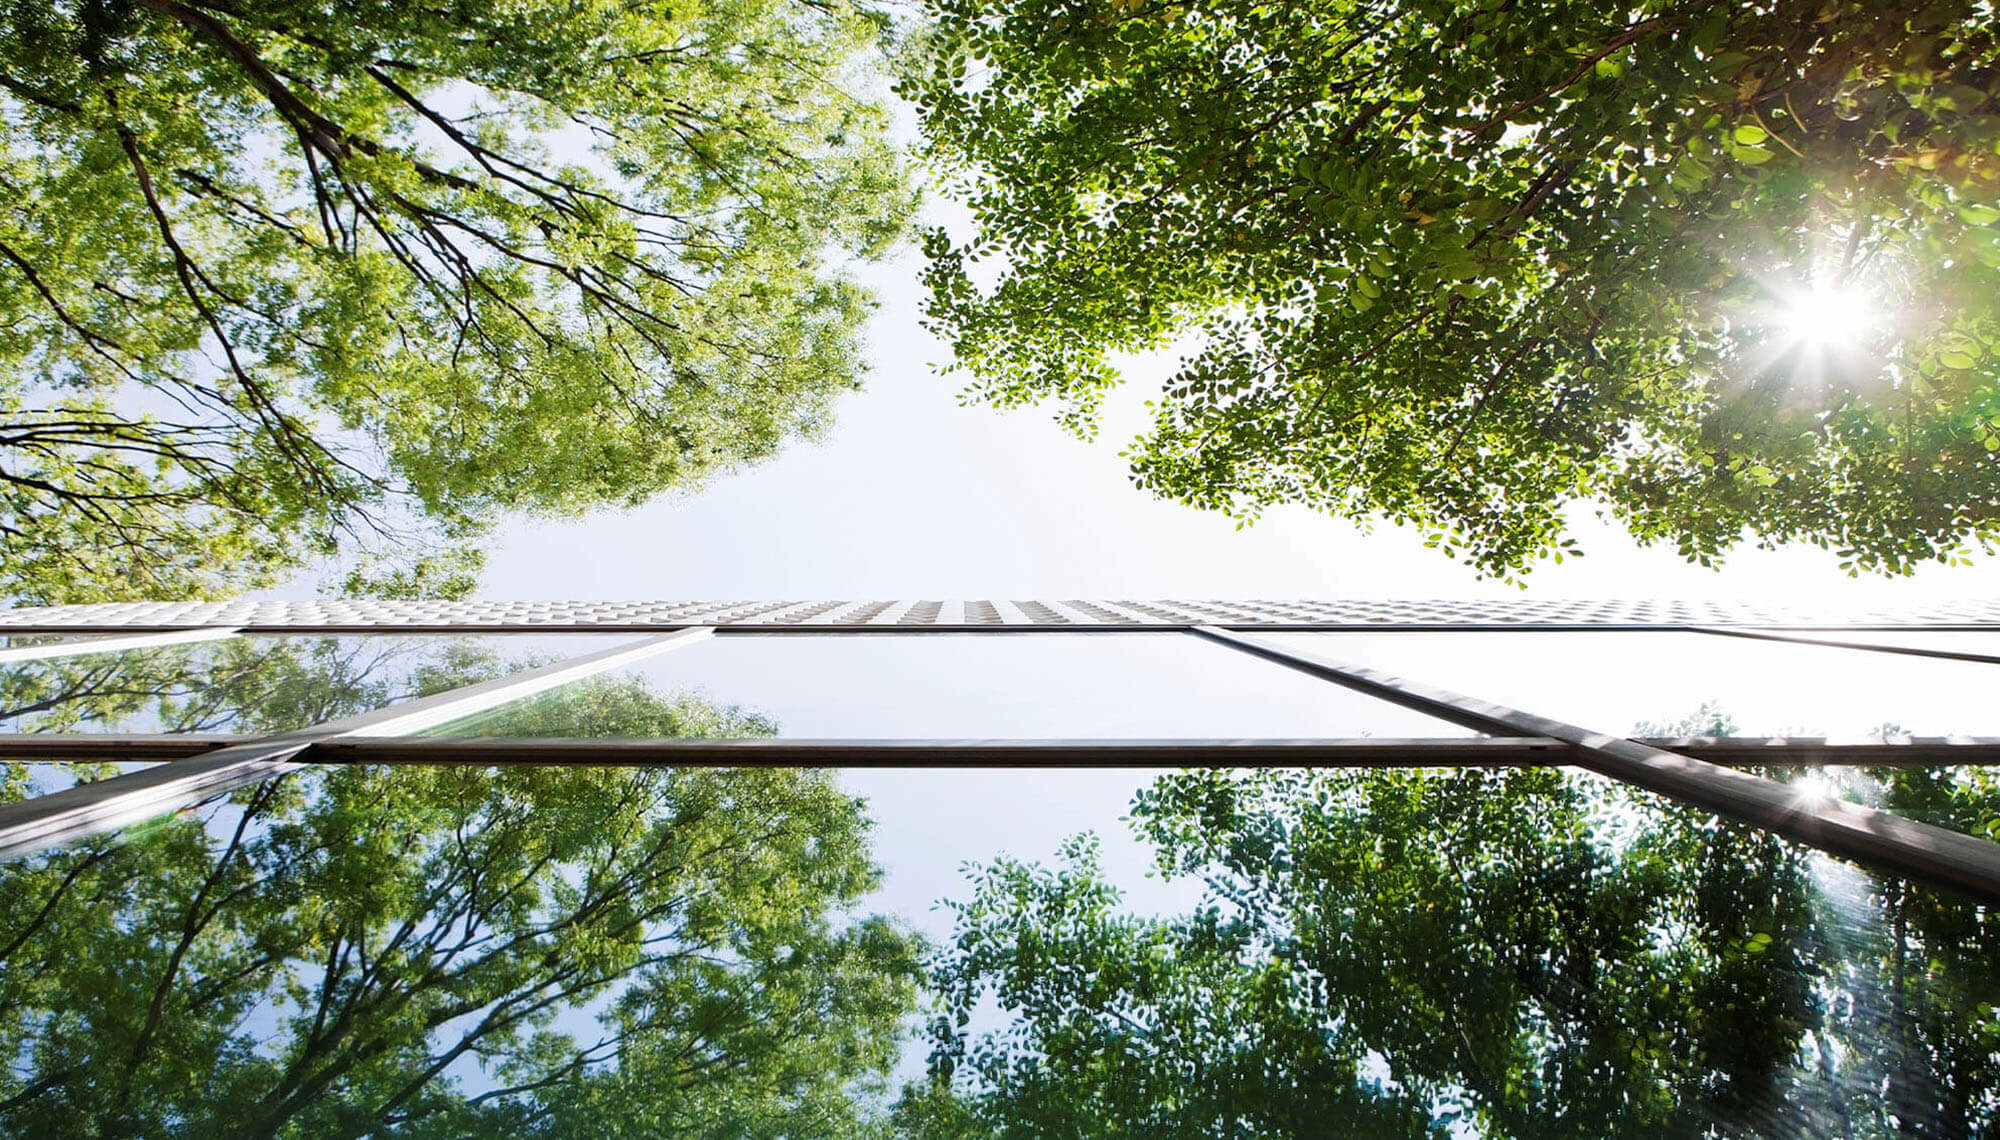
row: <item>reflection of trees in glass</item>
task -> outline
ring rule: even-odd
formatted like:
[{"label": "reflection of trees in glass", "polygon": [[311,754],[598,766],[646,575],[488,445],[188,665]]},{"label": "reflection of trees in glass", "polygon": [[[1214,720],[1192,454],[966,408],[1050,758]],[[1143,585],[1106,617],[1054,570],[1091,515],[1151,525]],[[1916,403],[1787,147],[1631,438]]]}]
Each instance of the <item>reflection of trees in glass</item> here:
[{"label": "reflection of trees in glass", "polygon": [[[248,734],[283,732],[514,673],[554,659],[554,654],[509,657],[502,644],[473,638],[295,637],[238,639],[37,661],[0,669],[0,724],[12,731],[230,732]],[[689,698],[663,698],[636,678],[598,678],[570,684],[544,699],[516,702],[479,717],[478,730],[487,734],[676,736],[727,735],[765,731],[769,724],[755,715]]]},{"label": "reflection of trees in glass", "polygon": [[235,639],[34,661],[0,669],[0,720],[13,721],[12,731],[58,732],[65,731],[266,732],[285,731],[375,708],[391,701],[484,680],[507,669],[494,649],[468,639],[435,639],[298,637]]},{"label": "reflection of trees in glass", "polygon": [[642,675],[622,674],[587,678],[438,727],[433,733],[446,736],[591,738],[596,737],[656,738],[721,737],[775,734],[777,725],[766,717],[734,706],[717,706],[690,694],[663,697],[653,692]]},{"label": "reflection of trees in glass", "polygon": [[[1976,908],[1863,877],[1776,840],[1555,770],[1189,773],[1166,777],[1137,799],[1133,821],[1167,870],[1207,881],[1205,902],[1189,914],[1157,920],[1124,914],[1084,842],[1053,869],[1000,859],[979,871],[951,947],[935,964],[934,1082],[904,1099],[902,1119],[915,1134],[1022,1136],[1127,1134],[1168,1137],[1336,1135],[1647,1136],[1988,1135],[1998,1113],[2000,954],[1990,919]],[[982,1002],[995,1000],[1012,1021],[995,1034],[970,1031]]]},{"label": "reflection of trees in glass", "polygon": [[[14,1062],[0,1077],[0,1133],[24,1136],[820,1136],[850,1131],[861,1094],[887,1069],[915,987],[915,941],[884,918],[848,919],[847,909],[875,884],[861,806],[819,771],[356,767],[315,770],[246,790],[203,818],[171,818],[99,845],[0,866],[0,1047]],[[232,705],[226,690],[206,697],[245,724],[293,716],[292,703],[311,702],[315,717],[372,708],[391,687],[470,683],[500,668],[492,657],[456,648],[358,672],[314,646],[250,687],[272,706]],[[593,734],[769,733],[768,722],[691,700],[644,694],[639,683],[603,679],[581,685],[571,708]]]}]

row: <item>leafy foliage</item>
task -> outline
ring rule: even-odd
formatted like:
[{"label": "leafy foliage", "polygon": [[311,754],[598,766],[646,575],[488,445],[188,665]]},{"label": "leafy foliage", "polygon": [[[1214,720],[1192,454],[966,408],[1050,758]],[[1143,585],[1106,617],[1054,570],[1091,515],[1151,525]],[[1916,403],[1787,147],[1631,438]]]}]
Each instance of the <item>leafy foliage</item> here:
[{"label": "leafy foliage", "polygon": [[[867,1092],[887,1071],[917,984],[916,940],[892,921],[850,913],[875,883],[862,807],[822,772],[767,770],[449,768],[313,770],[261,785],[206,814],[161,821],[133,835],[0,867],[0,1045],[14,1061],[0,1079],[0,1127],[15,1135],[710,1137],[845,1135],[861,1127]],[[288,720],[287,693],[327,693],[326,716],[358,711],[428,668],[436,685],[492,675],[494,661],[460,655],[346,671],[283,662],[232,692],[251,701],[228,719],[240,728]],[[604,680],[574,692],[575,726],[537,722],[550,730],[637,735],[771,732],[768,722],[682,698],[643,697],[632,684]]]},{"label": "leafy foliage", "polygon": [[816,431],[859,372],[856,333],[868,301],[843,268],[848,258],[878,256],[897,235],[912,201],[878,106],[854,94],[849,68],[879,40],[878,21],[844,3],[726,0],[704,3],[468,3],[439,7],[358,0],[63,0],[13,6],[0,42],[0,183],[10,203],[0,235],[0,592],[33,602],[214,594],[265,582],[304,558],[340,553],[356,570],[350,589],[407,594],[465,589],[479,529],[499,509],[562,515],[596,505],[624,506],[773,452],[787,435]]},{"label": "leafy foliage", "polygon": [[[930,233],[929,314],[973,379],[969,395],[1004,407],[1048,399],[1083,433],[1117,376],[1111,354],[1191,343],[1132,453],[1134,480],[1161,496],[1247,518],[1278,502],[1414,525],[1486,573],[1509,575],[1574,546],[1562,533],[1566,505],[1595,498],[1637,535],[1709,565],[1744,537],[1836,547],[1851,569],[1896,572],[1992,539],[2000,522],[2000,50],[1989,5],[1849,0],[1757,4],[1349,0],[1187,4],[1161,0],[930,0],[935,24],[901,86],[919,107],[930,158],[973,213],[977,232],[964,244]],[[1799,338],[1797,326],[1831,319],[1831,345]]]},{"label": "leafy foliage", "polygon": [[[1123,914],[1086,841],[1071,844],[1054,870],[1002,859],[978,870],[952,944],[933,966],[939,1001],[930,1084],[909,1090],[898,1111],[908,1134],[923,1137],[1449,1135],[1548,1137],[1989,1135],[2000,1104],[1992,917],[1979,908],[1843,873],[1775,840],[1553,771],[1190,773],[1165,777],[1135,801],[1133,822],[1167,874],[1199,876],[1209,887],[1202,905],[1175,918]],[[1960,810],[1994,812],[1990,791],[1958,785]],[[998,1003],[1003,1028],[975,1033],[985,1002]]]}]

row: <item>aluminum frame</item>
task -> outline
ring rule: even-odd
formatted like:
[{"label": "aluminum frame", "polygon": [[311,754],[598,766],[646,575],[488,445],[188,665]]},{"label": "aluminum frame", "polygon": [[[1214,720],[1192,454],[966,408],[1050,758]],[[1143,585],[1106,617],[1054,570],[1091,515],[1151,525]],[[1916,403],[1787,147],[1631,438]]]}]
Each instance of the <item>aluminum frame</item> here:
[{"label": "aluminum frame", "polygon": [[[0,651],[0,662],[254,634],[368,634],[635,631],[651,638],[276,737],[0,736],[0,758],[152,760],[153,767],[0,807],[0,858],[18,856],[205,802],[231,790],[314,763],[765,765],[884,767],[950,764],[1015,767],[1326,766],[1356,767],[1577,765],[1893,874],[2000,903],[2000,845],[1851,804],[1804,800],[1783,784],[1734,770],[1731,765],[2000,764],[2000,738],[1935,738],[1855,744],[1789,739],[1633,741],[1265,641],[1262,633],[1318,631],[1662,631],[1798,642],[1851,650],[2000,664],[2000,655],[1841,640],[1838,630],[1977,631],[2000,635],[2000,601],[1843,615],[1688,602],[1117,601],[1070,600],[580,603],[279,602],[141,603],[0,611],[0,634],[49,633],[88,638]],[[1072,741],[1027,740],[807,741],[776,739],[718,741],[418,739],[412,733],[711,636],[988,634],[1172,632],[1209,642],[1497,736],[1475,739]]]}]

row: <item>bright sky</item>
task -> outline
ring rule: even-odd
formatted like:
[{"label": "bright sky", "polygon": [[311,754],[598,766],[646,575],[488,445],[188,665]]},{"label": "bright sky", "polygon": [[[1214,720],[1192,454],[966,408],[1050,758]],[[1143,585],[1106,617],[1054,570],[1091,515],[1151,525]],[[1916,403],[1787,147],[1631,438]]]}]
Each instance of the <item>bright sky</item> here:
[{"label": "bright sky", "polygon": [[[883,303],[870,332],[873,368],[865,391],[845,398],[831,435],[691,495],[565,524],[517,520],[504,528],[480,596],[509,599],[819,599],[1105,597],[1283,598],[1520,596],[1516,588],[1483,581],[1405,532],[1386,527],[1373,533],[1304,512],[1280,511],[1240,532],[1230,520],[1151,500],[1128,484],[1119,451],[1143,420],[1144,391],[1166,372],[1159,361],[1139,361],[1098,442],[1076,441],[1038,410],[1007,414],[956,403],[957,382],[936,372],[948,353],[919,327],[915,254],[868,274]],[[1145,859],[1117,822],[1142,774],[1003,772],[850,773],[849,785],[872,800],[889,887],[879,902],[942,937],[949,921],[930,904],[959,890],[958,864],[1002,852],[1046,860],[1064,836],[1094,828],[1107,839],[1106,863],[1148,909],[1187,897],[1143,882]],[[1580,531],[1589,556],[1534,571],[1528,594],[1567,597],[1680,597],[1862,605],[1992,595],[2000,584],[2000,562],[1930,569],[1907,581],[1849,580],[1831,555],[1812,549],[1740,552],[1721,573],[1685,565],[1668,549],[1645,550],[1589,517]],[[997,699],[994,674],[841,640],[832,649],[860,654],[849,677],[825,660],[819,672],[776,668],[760,686],[755,660],[684,657],[712,697],[764,709],[795,735],[908,735],[956,684],[968,717]],[[1620,670],[1596,678],[1593,699],[1564,701],[1569,716],[1599,709],[1603,728],[1624,732],[1638,719],[1683,717],[1716,688],[1669,669],[1679,682],[1617,687]],[[1049,659],[1048,681],[1123,707],[1190,698],[1149,674]],[[1237,677],[1226,651],[1197,647]],[[1732,641],[1731,660],[1767,660]],[[1293,693],[1294,678],[1272,668],[1272,684]],[[1814,728],[1810,709],[1778,723]],[[990,715],[961,734],[993,733]],[[1903,670],[1909,659],[1882,657],[1876,663]]]},{"label": "bright sky", "polygon": [[[480,595],[509,599],[1136,597],[1519,597],[1517,588],[1485,581],[1394,527],[1363,534],[1353,525],[1300,511],[1277,511],[1241,532],[1226,518],[1154,500],[1131,486],[1119,452],[1144,421],[1143,401],[1167,371],[1162,360],[1135,360],[1098,441],[1082,442],[1064,433],[1043,410],[1004,412],[957,403],[958,381],[937,371],[949,352],[919,326],[915,253],[865,275],[883,302],[870,331],[871,370],[864,392],[848,395],[826,440],[794,443],[772,462],[627,514],[604,513],[576,522],[515,521],[504,528]],[[1527,593],[1540,596],[1771,599],[1794,603],[1887,602],[1990,595],[2000,580],[2000,561],[1967,568],[1933,567],[1909,580],[1849,580],[1830,553],[1804,548],[1779,552],[1739,551],[1722,573],[1690,566],[1665,547],[1643,550],[1584,511],[1578,531],[1589,557],[1534,570]]]}]

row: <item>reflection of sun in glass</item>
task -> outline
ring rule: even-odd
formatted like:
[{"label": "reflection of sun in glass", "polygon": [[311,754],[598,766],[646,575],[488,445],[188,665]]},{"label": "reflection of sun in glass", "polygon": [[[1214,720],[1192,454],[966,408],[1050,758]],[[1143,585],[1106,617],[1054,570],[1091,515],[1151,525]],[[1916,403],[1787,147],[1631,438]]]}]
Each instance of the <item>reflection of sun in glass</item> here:
[{"label": "reflection of sun in glass", "polygon": [[1838,798],[1839,786],[1834,778],[1822,772],[1814,772],[1791,781],[1791,789],[1802,807],[1811,808],[1830,804]]},{"label": "reflection of sun in glass", "polygon": [[1779,291],[1771,323],[1786,347],[1823,350],[1855,347],[1865,339],[1879,317],[1874,300],[1864,290],[1820,279],[1805,287]]}]

